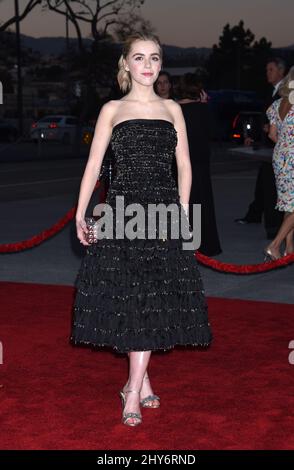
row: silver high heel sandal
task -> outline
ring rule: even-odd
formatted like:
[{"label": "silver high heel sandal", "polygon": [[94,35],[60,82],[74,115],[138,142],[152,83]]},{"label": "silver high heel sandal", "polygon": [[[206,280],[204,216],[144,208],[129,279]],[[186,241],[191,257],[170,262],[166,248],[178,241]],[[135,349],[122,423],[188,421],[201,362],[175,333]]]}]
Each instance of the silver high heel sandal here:
[{"label": "silver high heel sandal", "polygon": [[280,259],[281,256],[278,257],[274,255],[273,254],[270,249],[265,249],[263,253],[264,253],[264,262],[270,262],[275,261],[279,259]]},{"label": "silver high heel sandal", "polygon": [[[140,405],[145,408],[159,408],[160,406],[160,397],[154,394],[153,395],[149,395],[140,401]],[[144,380],[149,380],[149,377],[145,375]],[[152,404],[153,401],[157,401],[158,403],[154,405],[155,404]]]},{"label": "silver high heel sandal", "polygon": [[[140,413],[130,412],[126,413],[125,414],[123,410],[122,418],[122,423],[129,426],[134,426],[132,427],[139,425],[142,421],[142,417]],[[122,404],[123,409],[124,411],[126,400],[126,394],[129,393],[137,393],[139,394],[140,392],[136,390],[128,390],[124,391],[122,389],[119,393],[121,398]],[[137,420],[138,421],[131,423],[127,421],[130,419],[133,418]]]}]

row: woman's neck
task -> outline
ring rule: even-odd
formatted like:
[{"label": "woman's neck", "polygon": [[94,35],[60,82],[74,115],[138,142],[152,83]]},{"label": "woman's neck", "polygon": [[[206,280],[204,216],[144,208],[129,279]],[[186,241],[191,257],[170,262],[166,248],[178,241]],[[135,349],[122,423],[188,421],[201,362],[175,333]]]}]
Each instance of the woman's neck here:
[{"label": "woman's neck", "polygon": [[153,86],[144,87],[139,84],[135,82],[132,87],[132,88],[129,93],[125,96],[124,100],[135,101],[141,103],[149,103],[153,101],[159,100],[160,98],[154,91]]}]

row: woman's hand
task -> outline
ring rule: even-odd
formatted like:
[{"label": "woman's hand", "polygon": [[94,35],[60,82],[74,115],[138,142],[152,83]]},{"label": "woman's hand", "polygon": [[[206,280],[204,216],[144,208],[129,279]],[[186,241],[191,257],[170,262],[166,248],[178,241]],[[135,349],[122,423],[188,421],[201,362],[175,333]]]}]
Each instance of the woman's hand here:
[{"label": "woman's hand", "polygon": [[84,246],[90,246],[90,242],[89,244],[86,239],[86,235],[88,232],[87,226],[85,221],[83,217],[81,216],[76,216],[76,226],[77,236],[80,241]]},{"label": "woman's hand", "polygon": [[207,93],[203,90],[201,90],[200,93],[200,102],[203,103],[208,103],[209,98]]},{"label": "woman's hand", "polygon": [[183,210],[187,217],[189,217],[189,204],[187,203],[182,203],[181,201],[181,206]]}]

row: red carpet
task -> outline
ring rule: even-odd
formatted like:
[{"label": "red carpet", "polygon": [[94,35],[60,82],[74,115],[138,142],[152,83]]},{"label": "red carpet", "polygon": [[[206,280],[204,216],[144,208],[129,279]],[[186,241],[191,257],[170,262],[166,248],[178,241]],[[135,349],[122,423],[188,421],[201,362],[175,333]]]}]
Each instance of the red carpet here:
[{"label": "red carpet", "polygon": [[118,392],[126,377],[127,365],[125,358],[108,352],[95,352],[89,349],[69,345],[68,340],[74,289],[70,287],[16,283],[0,283],[1,299],[0,340],[3,346],[4,364],[0,365],[1,426],[0,449],[144,449],[294,449],[294,399],[293,388],[294,366],[289,364],[289,343],[294,337],[293,320],[294,310],[292,305],[213,298],[209,300],[211,321],[215,338],[212,347],[206,351],[180,350],[152,355],[150,375],[156,392],[162,397],[162,407],[158,410],[143,410],[143,424],[136,428],[128,428],[120,423],[121,411]]}]

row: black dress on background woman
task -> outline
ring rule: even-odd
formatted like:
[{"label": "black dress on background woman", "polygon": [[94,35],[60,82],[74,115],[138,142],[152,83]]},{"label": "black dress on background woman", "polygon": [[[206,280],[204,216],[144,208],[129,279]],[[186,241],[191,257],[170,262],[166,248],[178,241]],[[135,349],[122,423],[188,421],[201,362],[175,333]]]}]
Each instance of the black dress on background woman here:
[{"label": "black dress on background woman", "polygon": [[222,253],[220,244],[216,222],[213,194],[210,172],[210,140],[209,117],[209,112],[207,104],[195,101],[191,101],[186,103],[180,103],[186,123],[192,169],[192,183],[190,199],[190,224],[193,229],[192,204],[201,204],[201,244],[199,251],[208,256],[213,256]]}]

